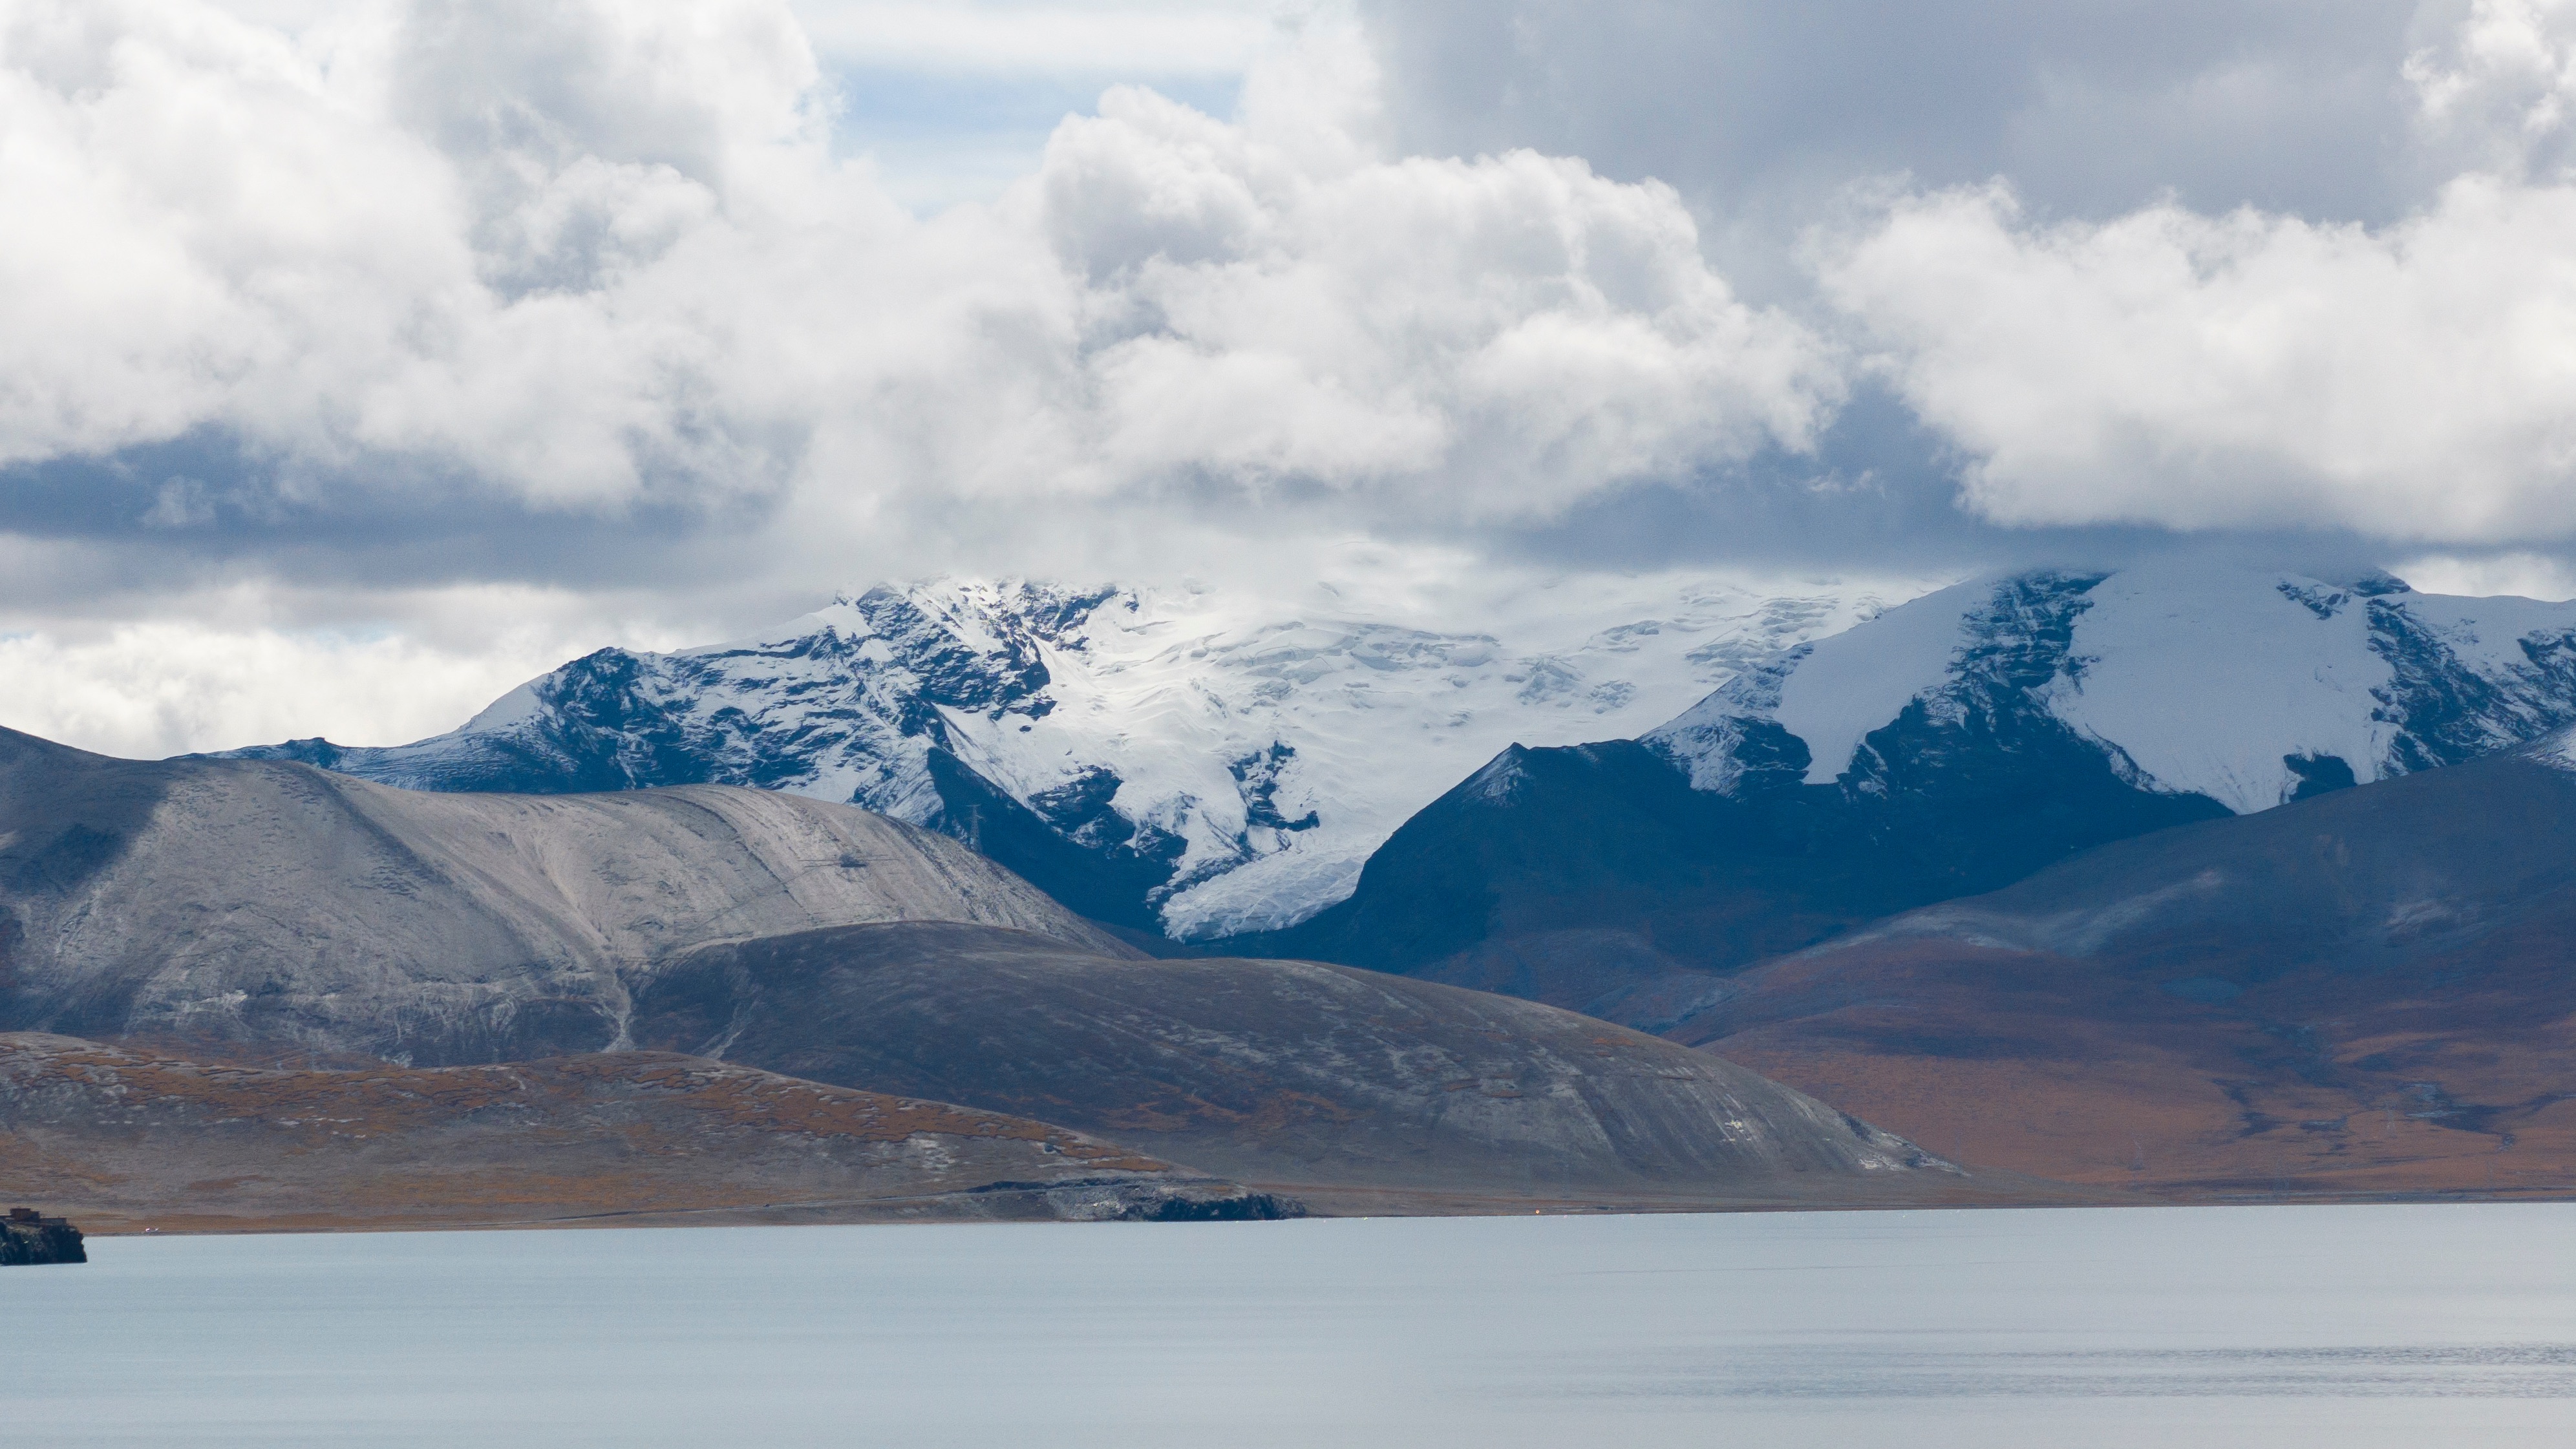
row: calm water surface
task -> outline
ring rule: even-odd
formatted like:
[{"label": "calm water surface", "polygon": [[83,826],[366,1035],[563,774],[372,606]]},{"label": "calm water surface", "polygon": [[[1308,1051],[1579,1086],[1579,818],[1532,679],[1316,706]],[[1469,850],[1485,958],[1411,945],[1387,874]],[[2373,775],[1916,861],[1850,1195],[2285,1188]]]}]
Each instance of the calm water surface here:
[{"label": "calm water surface", "polygon": [[89,1267],[0,1270],[7,1371],[0,1374],[0,1442],[9,1445],[368,1446],[1619,1445],[2329,1446],[2576,1443],[2576,1206],[2510,1205],[1331,1221],[1273,1224],[789,1228],[97,1240]]}]

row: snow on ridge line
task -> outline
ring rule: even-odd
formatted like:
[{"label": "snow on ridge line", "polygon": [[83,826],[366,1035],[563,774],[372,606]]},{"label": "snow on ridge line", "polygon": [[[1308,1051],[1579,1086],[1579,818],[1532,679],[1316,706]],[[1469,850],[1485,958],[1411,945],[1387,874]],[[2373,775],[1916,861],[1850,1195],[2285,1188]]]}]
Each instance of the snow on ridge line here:
[{"label": "snow on ridge line", "polygon": [[2560,730],[2535,742],[2529,751],[2529,757],[2540,764],[2576,774],[2576,725]]},{"label": "snow on ridge line", "polygon": [[2045,678],[2011,683],[2042,710],[2134,770],[2145,788],[2206,795],[2242,815],[2283,803],[2339,761],[2358,784],[2507,747],[2576,719],[2576,603],[2423,595],[2382,574],[2344,582],[2176,556],[2091,575],[2044,570],[1989,576],[1918,598],[1856,628],[1747,666],[1733,682],[1648,736],[1704,790],[1731,789],[1745,721],[1773,721],[1810,747],[1809,783],[1828,783],[1854,767],[1865,736],[1893,722],[1908,705],[1970,690],[1971,674],[2047,666]]}]

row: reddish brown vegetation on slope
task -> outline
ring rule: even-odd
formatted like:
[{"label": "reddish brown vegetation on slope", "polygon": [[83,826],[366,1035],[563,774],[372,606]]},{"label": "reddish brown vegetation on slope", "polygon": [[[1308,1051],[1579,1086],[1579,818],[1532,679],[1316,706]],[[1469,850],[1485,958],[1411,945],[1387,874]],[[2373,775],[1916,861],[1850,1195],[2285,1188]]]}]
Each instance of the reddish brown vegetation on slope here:
[{"label": "reddish brown vegetation on slope", "polygon": [[307,1069],[241,1066],[40,1034],[4,1034],[0,1048],[0,1181],[93,1227],[420,1226],[545,1222],[627,1216],[794,1220],[915,1216],[1054,1215],[1006,1193],[974,1193],[993,1184],[1182,1179],[1169,1165],[1072,1132],[1007,1115],[824,1085],[667,1053],[608,1053],[478,1067]]}]

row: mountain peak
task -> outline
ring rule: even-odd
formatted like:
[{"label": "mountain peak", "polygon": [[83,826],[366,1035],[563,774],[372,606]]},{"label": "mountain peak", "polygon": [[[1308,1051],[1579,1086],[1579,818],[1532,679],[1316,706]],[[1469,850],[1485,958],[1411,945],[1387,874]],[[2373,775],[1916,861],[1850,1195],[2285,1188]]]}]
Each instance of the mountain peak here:
[{"label": "mountain peak", "polygon": [[1735,789],[1751,722],[1783,728],[1810,751],[1805,780],[1819,784],[1871,773],[1877,735],[1912,712],[1992,731],[2005,721],[2070,733],[2150,790],[2208,796],[2241,815],[2313,792],[2322,777],[2365,781],[2472,758],[2576,721],[2576,605],[2420,594],[2385,572],[2340,582],[2200,557],[2168,557],[2108,572],[2037,569],[1982,577],[1917,598],[1844,633],[1748,662],[1731,684],[1647,737],[1705,789]]}]

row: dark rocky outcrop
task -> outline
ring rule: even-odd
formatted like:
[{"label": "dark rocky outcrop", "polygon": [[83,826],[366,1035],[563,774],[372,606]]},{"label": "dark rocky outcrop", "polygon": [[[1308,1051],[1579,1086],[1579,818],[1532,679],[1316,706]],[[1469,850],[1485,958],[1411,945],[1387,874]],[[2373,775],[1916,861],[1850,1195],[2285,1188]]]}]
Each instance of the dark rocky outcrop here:
[{"label": "dark rocky outcrop", "polygon": [[5,1219],[0,1219],[0,1266],[86,1263],[87,1257],[82,1233],[62,1217],[46,1216],[29,1207],[12,1208]]},{"label": "dark rocky outcrop", "polygon": [[1291,1220],[1309,1215],[1303,1203],[1280,1194],[1254,1191],[1229,1184],[1196,1181],[1148,1182],[1130,1178],[1102,1178],[1059,1182],[1000,1182],[971,1190],[978,1196],[1023,1195],[1043,1202],[1051,1214],[1064,1220],[1144,1222],[1219,1222]]}]

